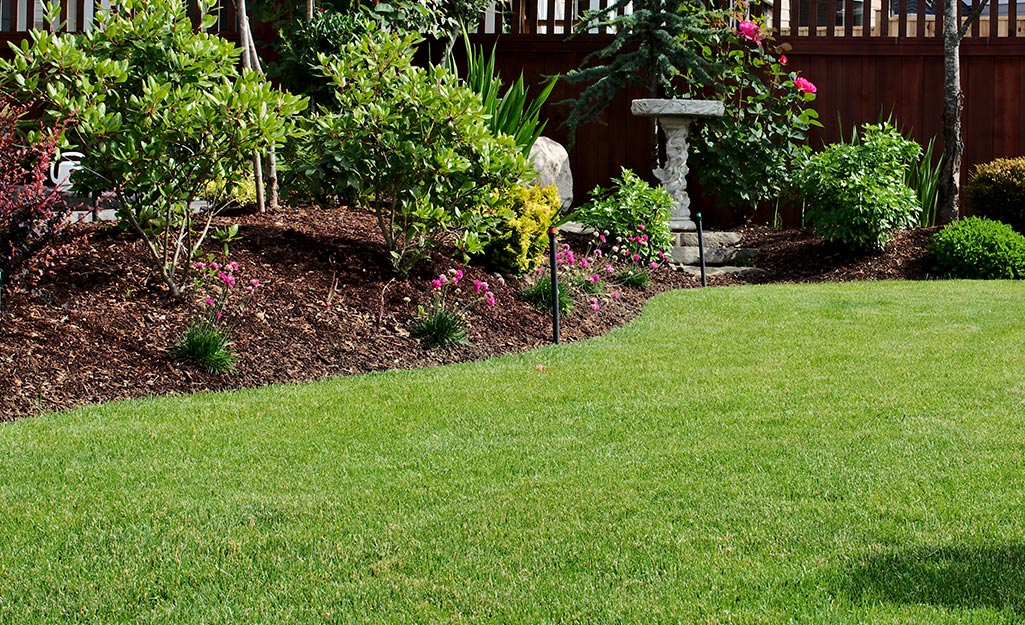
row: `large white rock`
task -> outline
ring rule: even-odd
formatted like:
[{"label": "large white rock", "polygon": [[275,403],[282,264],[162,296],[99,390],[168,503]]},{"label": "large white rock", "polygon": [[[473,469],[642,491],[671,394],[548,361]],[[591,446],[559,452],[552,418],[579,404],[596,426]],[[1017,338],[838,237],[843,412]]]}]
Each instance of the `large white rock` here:
[{"label": "large white rock", "polygon": [[544,188],[554,184],[557,188],[564,209],[572,206],[573,196],[573,179],[567,150],[560,143],[543,136],[538,138],[529,153],[529,158],[538,174],[537,184]]}]

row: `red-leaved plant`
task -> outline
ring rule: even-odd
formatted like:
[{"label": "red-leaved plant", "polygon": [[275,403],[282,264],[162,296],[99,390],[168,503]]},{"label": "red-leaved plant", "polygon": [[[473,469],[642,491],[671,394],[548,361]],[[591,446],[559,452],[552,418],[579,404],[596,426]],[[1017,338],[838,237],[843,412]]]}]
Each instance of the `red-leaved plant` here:
[{"label": "red-leaved plant", "polygon": [[0,293],[11,295],[26,287],[54,266],[56,259],[70,249],[70,243],[61,240],[71,208],[57,190],[46,185],[47,172],[58,143],[59,129],[42,129],[41,138],[33,144],[25,140],[17,133],[17,124],[26,110],[0,97]]}]

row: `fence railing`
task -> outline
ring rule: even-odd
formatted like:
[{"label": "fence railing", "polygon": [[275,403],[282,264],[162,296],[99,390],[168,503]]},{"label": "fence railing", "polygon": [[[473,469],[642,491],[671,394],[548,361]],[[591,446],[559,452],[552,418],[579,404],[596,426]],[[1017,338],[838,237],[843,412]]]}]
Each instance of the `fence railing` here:
[{"label": "fence railing", "polygon": [[[761,5],[774,31],[783,37],[866,38],[933,38],[942,36],[942,0],[767,0]],[[570,33],[583,11],[607,9],[612,0],[505,0],[494,3],[486,12],[477,29],[478,34],[504,33],[563,38]],[[0,0],[0,32],[11,34],[25,32],[33,28],[82,32],[90,28],[98,8],[109,9],[117,4],[116,0]],[[969,32],[969,37],[1011,38],[1025,37],[1025,0],[992,0]],[[231,33],[237,30],[234,3],[226,0],[218,14],[217,31]],[[959,0],[957,4],[959,16],[968,15],[982,0]],[[45,5],[55,6],[59,12],[59,21],[47,24]],[[588,34],[610,34],[607,27],[591,29]],[[632,12],[629,5],[618,10],[620,14]]]}]

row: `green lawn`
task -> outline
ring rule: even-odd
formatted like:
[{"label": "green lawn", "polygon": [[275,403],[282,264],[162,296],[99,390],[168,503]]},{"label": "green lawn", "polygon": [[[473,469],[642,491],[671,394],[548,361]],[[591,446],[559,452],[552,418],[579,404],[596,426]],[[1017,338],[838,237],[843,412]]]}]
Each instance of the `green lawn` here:
[{"label": "green lawn", "polygon": [[928,282],[723,288],[670,293],[654,300],[640,319],[602,339],[461,366],[337,379],[325,383],[107,405],[0,426],[0,623],[525,623],[1019,623],[1025,621],[1025,290],[1021,283]]}]

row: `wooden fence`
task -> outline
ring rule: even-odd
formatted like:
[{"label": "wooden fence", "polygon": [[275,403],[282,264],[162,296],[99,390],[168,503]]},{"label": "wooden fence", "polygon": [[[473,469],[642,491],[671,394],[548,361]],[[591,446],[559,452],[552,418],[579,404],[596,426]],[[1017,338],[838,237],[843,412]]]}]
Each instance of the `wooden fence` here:
[{"label": "wooden fence", "polygon": [[[837,140],[854,125],[890,117],[922,143],[940,135],[943,86],[942,18],[936,15],[937,0],[776,0],[778,7],[769,6],[765,17],[776,31],[776,42],[789,44],[789,66],[819,86],[814,105],[824,126],[812,133],[813,148]],[[962,45],[962,77],[965,90],[964,133],[966,149],[964,175],[975,165],[999,157],[1025,155],[1025,0],[998,0],[990,5]],[[496,42],[501,73],[510,80],[522,71],[529,84],[540,84],[546,76],[563,73],[579,66],[586,56],[611,42],[612,33],[594,31],[567,40],[567,30],[583,10],[608,8],[609,0],[513,0],[486,15],[473,39],[486,45]],[[629,115],[629,100],[646,95],[638,86],[617,98],[600,123],[580,127],[570,152],[578,200],[597,184],[605,184],[625,166],[643,173],[649,169],[650,139],[646,122]],[[42,0],[0,0],[0,41],[22,39],[27,24],[47,28],[42,19]],[[546,134],[563,143],[570,142],[563,124],[569,108],[559,102],[576,95],[580,88],[561,81],[543,112],[549,121]],[[60,3],[61,15],[70,31],[87,29],[95,4],[111,0],[52,0]],[[729,212],[713,208],[710,198],[715,189],[701,189],[692,183],[693,195],[712,224],[727,224]],[[220,13],[219,30],[231,37],[237,29],[230,6]],[[961,0],[959,12],[966,13],[981,0]],[[792,211],[785,216],[791,224],[798,220]]]}]

